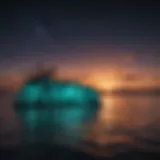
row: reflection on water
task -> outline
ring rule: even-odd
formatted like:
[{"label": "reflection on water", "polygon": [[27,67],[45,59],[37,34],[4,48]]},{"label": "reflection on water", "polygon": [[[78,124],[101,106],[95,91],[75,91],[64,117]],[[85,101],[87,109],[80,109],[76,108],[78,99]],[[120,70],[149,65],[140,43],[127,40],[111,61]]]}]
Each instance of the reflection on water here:
[{"label": "reflection on water", "polygon": [[[158,96],[112,96],[102,95],[102,105],[101,109],[98,114],[97,122],[92,128],[90,132],[88,132],[87,141],[89,140],[93,143],[99,144],[99,148],[98,152],[102,152],[104,148],[106,154],[106,148],[112,146],[120,144],[120,146],[126,145],[129,150],[128,144],[131,148],[132,147],[155,151],[160,151],[160,115],[159,117],[160,109],[160,100]],[[126,152],[126,147],[125,150]]]}]

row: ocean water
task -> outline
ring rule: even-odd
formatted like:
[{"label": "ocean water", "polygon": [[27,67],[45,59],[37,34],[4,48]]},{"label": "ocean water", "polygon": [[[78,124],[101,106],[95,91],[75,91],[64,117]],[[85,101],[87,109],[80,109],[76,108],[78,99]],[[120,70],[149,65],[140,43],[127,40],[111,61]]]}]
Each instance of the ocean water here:
[{"label": "ocean water", "polygon": [[93,125],[87,135],[86,140],[86,145],[85,149],[96,154],[111,154],[115,152],[125,152],[129,150],[136,149],[146,151],[156,152],[160,152],[160,96],[119,96],[107,95],[103,94],[101,98],[102,102],[102,105],[97,117],[97,121]]},{"label": "ocean water", "polygon": [[[96,121],[91,123],[90,125],[86,125],[86,131],[83,142],[81,146],[79,146],[80,150],[94,154],[101,155],[113,155],[117,153],[126,152],[134,149],[141,150],[147,152],[160,152],[160,96],[121,96],[105,95],[105,94],[101,96],[102,105],[98,111]],[[1,94],[0,99],[1,104],[0,109],[0,129],[1,147],[6,146],[14,145],[18,143],[20,138],[20,134],[19,130],[20,122],[16,115],[12,105],[13,95],[9,93]]]}]

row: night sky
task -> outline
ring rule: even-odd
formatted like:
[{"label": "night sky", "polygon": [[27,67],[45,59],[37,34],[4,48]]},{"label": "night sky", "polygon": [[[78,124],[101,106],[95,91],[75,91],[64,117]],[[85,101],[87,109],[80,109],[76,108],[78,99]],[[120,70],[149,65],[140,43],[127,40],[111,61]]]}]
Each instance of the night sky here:
[{"label": "night sky", "polygon": [[75,70],[79,73],[99,74],[104,75],[107,73],[114,71],[121,72],[126,71],[130,73],[136,73],[136,76],[157,76],[159,71],[160,63],[159,45],[160,41],[160,14],[159,7],[154,4],[138,4],[134,3],[130,4],[124,3],[117,3],[105,5],[93,3],[89,4],[67,3],[59,5],[43,3],[33,4],[28,2],[28,4],[23,6],[17,3],[17,4],[5,6],[1,6],[1,15],[0,44],[1,52],[0,56],[1,64],[0,69],[4,71],[9,70],[18,69],[30,66],[36,62],[43,60],[51,64],[57,64],[63,71],[65,73],[71,72]]}]

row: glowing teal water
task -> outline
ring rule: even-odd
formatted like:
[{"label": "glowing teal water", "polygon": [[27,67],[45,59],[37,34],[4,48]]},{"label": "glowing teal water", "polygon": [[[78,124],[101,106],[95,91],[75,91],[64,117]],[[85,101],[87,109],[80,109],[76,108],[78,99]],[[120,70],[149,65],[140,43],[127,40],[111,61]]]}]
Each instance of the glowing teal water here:
[{"label": "glowing teal water", "polygon": [[[60,82],[45,80],[47,79],[35,82],[30,82],[26,83],[24,87],[18,93],[15,98],[15,108],[16,108],[24,123],[24,128],[30,132],[30,134],[36,132],[38,135],[34,137],[45,141],[46,139],[51,140],[53,135],[52,133],[57,130],[61,129],[64,134],[71,134],[73,138],[77,136],[74,135],[78,135],[82,134],[75,131],[77,128],[95,116],[98,109],[99,109],[100,103],[99,95],[96,90],[89,87],[84,86],[77,83],[65,82]],[[21,106],[17,108],[17,105]],[[36,103],[41,102],[43,103]]]},{"label": "glowing teal water", "polygon": [[27,103],[27,102],[29,103],[33,103],[37,101],[39,99],[41,91],[41,87],[38,85],[29,85],[27,86],[26,86],[18,93],[16,97],[16,101],[23,101]]}]

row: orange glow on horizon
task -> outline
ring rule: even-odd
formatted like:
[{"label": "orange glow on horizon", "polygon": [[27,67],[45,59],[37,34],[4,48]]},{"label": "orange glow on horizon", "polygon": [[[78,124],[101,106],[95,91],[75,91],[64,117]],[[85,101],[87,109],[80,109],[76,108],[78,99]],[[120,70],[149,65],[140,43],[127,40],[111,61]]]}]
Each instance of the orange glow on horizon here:
[{"label": "orange glow on horizon", "polygon": [[89,78],[88,83],[94,86],[99,89],[102,89],[110,91],[115,89],[119,87],[120,87],[121,83],[121,82],[119,78],[116,74],[112,73],[109,74],[104,76],[102,75],[97,75],[97,74],[90,77],[90,80]]},{"label": "orange glow on horizon", "polygon": [[[118,64],[118,62],[117,61],[117,65],[104,66],[98,65],[93,64],[93,65],[81,67],[77,66],[73,67],[68,67],[64,68],[60,66],[60,69],[58,69],[58,78],[73,80],[77,81],[83,84],[86,84],[101,90],[105,90],[110,91],[115,90],[120,88],[133,89],[143,89],[151,87],[160,87],[160,78],[157,71],[153,72],[152,70],[133,67],[125,67]],[[30,75],[28,70],[24,71],[26,72],[20,72],[9,73],[5,75],[1,75],[0,80],[0,85],[3,86],[17,86],[23,82],[26,77]],[[128,57],[128,62],[129,60],[132,57]]]}]

